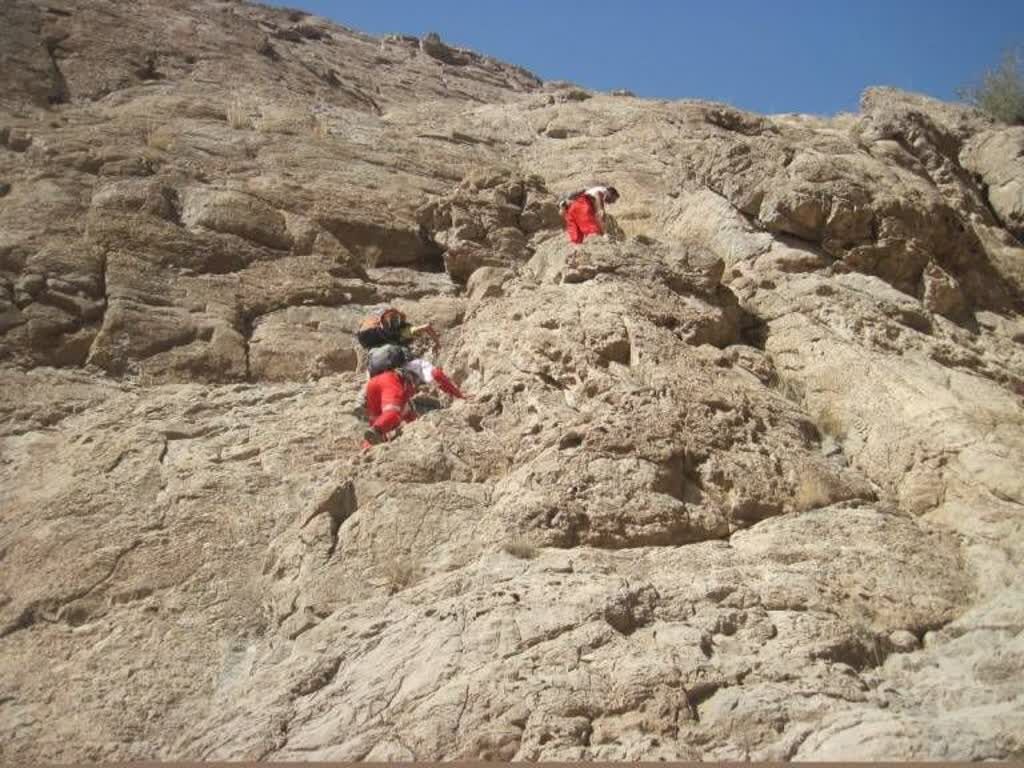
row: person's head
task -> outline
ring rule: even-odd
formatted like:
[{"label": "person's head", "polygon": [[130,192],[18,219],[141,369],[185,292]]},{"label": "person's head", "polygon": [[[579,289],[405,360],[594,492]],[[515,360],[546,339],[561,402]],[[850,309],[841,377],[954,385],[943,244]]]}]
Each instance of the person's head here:
[{"label": "person's head", "polygon": [[619,194],[616,188],[612,186],[607,186],[604,198],[604,202],[607,204],[612,204],[616,202],[619,198]]}]

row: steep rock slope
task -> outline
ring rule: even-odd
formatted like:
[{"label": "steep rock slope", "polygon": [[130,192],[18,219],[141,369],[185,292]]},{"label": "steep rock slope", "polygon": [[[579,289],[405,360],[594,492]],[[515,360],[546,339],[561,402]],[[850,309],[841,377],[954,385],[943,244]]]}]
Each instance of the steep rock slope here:
[{"label": "steep rock slope", "polygon": [[[14,2],[3,8],[0,132],[0,680],[0,756],[7,760],[266,759],[1005,759],[1024,755],[1022,525],[1024,446],[1020,133],[959,107],[885,89],[868,90],[856,117],[760,116],[705,102],[652,102],[553,83],[431,37],[372,39],[306,14],[227,2]],[[378,302],[393,303],[443,331],[436,357],[474,396],[467,402],[422,401],[427,413],[390,445],[359,453],[358,392],[364,381],[350,331]],[[555,194],[606,177],[623,191],[609,238],[571,249],[560,232]]]}]

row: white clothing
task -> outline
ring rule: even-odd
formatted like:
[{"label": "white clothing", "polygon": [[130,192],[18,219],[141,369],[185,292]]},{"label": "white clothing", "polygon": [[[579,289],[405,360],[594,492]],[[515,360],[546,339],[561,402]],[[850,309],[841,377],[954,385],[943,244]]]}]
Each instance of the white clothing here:
[{"label": "white clothing", "polygon": [[434,380],[434,366],[428,361],[422,358],[416,358],[405,363],[401,368],[415,376],[419,384],[431,384]]},{"label": "white clothing", "polygon": [[594,208],[597,219],[603,230],[604,226],[604,202],[609,188],[602,186],[596,186],[584,190],[584,194],[591,198],[594,202]]}]

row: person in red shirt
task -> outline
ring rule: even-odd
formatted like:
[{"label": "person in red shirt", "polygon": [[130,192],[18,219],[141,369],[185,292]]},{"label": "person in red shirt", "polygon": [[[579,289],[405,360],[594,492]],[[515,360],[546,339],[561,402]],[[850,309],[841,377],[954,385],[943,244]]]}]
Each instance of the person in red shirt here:
[{"label": "person in red shirt", "polygon": [[562,210],[567,236],[573,244],[581,244],[587,235],[604,235],[604,205],[614,204],[619,198],[619,193],[613,186],[598,185],[575,193],[568,198],[568,205]]},{"label": "person in red shirt", "polygon": [[416,359],[407,362],[404,366],[382,372],[371,378],[366,387],[366,407],[371,426],[364,433],[363,449],[367,449],[393,438],[395,430],[404,422],[413,421],[417,416],[410,403],[419,385],[434,383],[445,393],[460,399],[465,397],[461,390],[450,380],[443,370],[422,359]]}]

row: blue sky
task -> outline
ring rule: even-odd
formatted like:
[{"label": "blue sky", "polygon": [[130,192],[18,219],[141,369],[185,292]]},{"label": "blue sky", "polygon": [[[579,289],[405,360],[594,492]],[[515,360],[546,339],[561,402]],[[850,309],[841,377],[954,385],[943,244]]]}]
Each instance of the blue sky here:
[{"label": "blue sky", "polygon": [[650,98],[701,98],[725,101],[758,112],[806,112],[824,114],[856,110],[860,92],[869,85],[890,85],[955,100],[955,91],[998,62],[1002,50],[1024,44],[1024,0],[692,0],[516,0],[501,2],[486,0],[288,0],[289,7],[298,7],[374,35],[439,33],[445,41],[524,66],[545,79],[565,79],[602,91],[621,87]]}]

